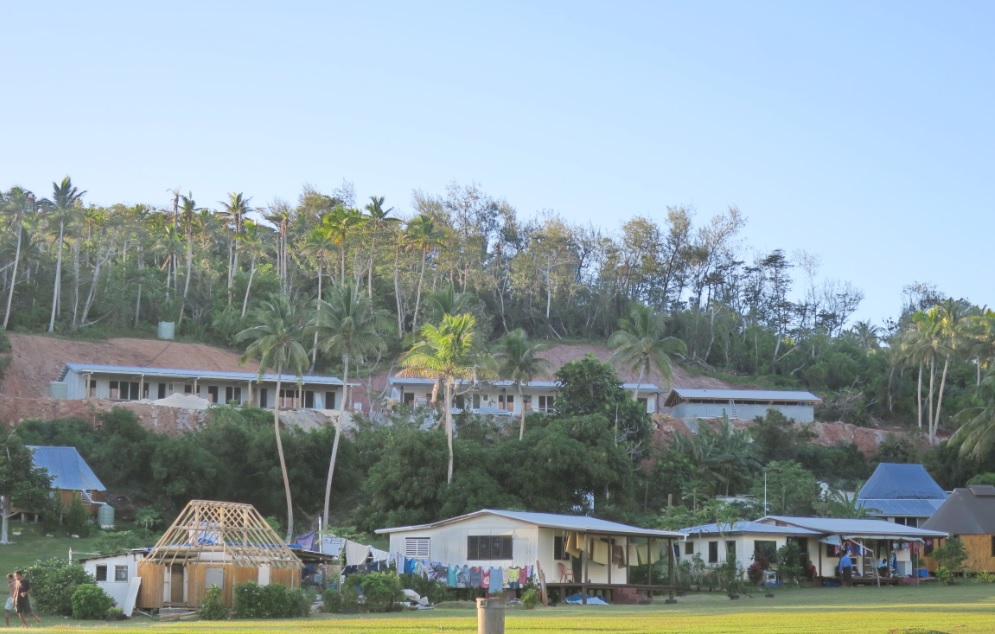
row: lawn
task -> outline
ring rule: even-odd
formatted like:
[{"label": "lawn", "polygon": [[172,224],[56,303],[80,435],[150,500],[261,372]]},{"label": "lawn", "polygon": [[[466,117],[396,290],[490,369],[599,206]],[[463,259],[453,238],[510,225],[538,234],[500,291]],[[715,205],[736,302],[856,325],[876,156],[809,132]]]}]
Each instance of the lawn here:
[{"label": "lawn", "polygon": [[[0,545],[0,578],[19,568],[24,568],[40,559],[61,558],[68,558],[70,547],[74,553],[74,559],[78,559],[75,553],[96,551],[95,545],[99,538],[46,537],[38,524],[13,522],[9,526],[11,544]],[[13,535],[19,531],[22,535]]]},{"label": "lawn", "polygon": [[[733,601],[718,593],[692,595],[679,599],[676,605],[657,604],[649,606],[568,606],[533,610],[509,609],[505,616],[507,633],[550,632],[645,634],[664,632],[691,632],[714,633],[738,632],[777,633],[832,632],[836,634],[873,632],[884,634],[927,631],[976,633],[993,631],[992,616],[995,611],[995,586],[968,582],[955,586],[940,586],[935,583],[918,587],[777,590],[775,597],[769,599],[760,594]],[[42,624],[52,631],[105,631],[121,634],[130,632],[185,633],[208,632],[268,632],[276,630],[362,634],[385,632],[392,634],[472,633],[476,631],[475,610],[438,609],[385,615],[319,615],[305,620],[160,623],[142,616],[121,624],[83,623],[47,617]]]}]

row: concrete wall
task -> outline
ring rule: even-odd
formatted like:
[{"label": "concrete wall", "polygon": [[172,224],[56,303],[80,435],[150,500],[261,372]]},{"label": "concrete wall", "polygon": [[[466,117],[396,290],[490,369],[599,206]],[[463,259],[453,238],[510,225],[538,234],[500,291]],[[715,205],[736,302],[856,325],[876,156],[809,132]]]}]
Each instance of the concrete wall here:
[{"label": "concrete wall", "polygon": [[671,413],[673,417],[685,420],[706,419],[716,419],[728,415],[730,419],[746,421],[765,416],[770,408],[780,412],[790,419],[800,422],[814,422],[814,410],[813,406],[799,405],[790,406],[784,405],[752,404],[737,403],[733,404],[727,403],[683,403],[671,409]]}]

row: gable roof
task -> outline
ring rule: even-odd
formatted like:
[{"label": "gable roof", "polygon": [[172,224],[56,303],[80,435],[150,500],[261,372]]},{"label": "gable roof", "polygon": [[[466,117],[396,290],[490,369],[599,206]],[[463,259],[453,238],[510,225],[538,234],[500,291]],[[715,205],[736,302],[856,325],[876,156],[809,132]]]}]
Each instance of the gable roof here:
[{"label": "gable roof", "polygon": [[471,513],[427,524],[399,527],[376,529],[377,535],[439,527],[486,515],[491,515],[547,528],[552,528],[584,533],[594,533],[604,535],[620,535],[650,537],[681,538],[682,534],[678,532],[653,529],[646,529],[590,517],[544,513],[483,509]]},{"label": "gable roof", "polygon": [[813,536],[822,534],[814,530],[793,526],[781,526],[751,521],[738,521],[731,524],[725,523],[720,527],[718,523],[713,523],[679,529],[681,533],[691,536],[724,534],[770,534],[804,536]]},{"label": "gable roof", "polygon": [[247,568],[257,568],[263,565],[284,569],[300,569],[303,563],[280,538],[252,505],[217,501],[191,500],[151,550],[144,561],[161,565],[182,564],[203,557],[213,562]]},{"label": "gable roof", "polygon": [[995,534],[995,485],[972,485],[966,488],[956,488],[945,502],[923,526],[925,528],[945,531],[952,534]]},{"label": "gable roof", "polygon": [[32,452],[33,463],[36,467],[46,469],[52,480],[52,488],[64,490],[83,491],[106,491],[105,487],[79,453],[75,447],[28,445]]},{"label": "gable roof", "polygon": [[773,524],[794,526],[808,529],[829,535],[839,535],[852,538],[904,539],[912,539],[944,537],[948,534],[944,531],[932,530],[912,527],[877,519],[823,518],[780,516],[768,516],[757,521]]},{"label": "gable roof", "polygon": [[796,404],[813,405],[820,403],[821,399],[808,391],[756,390],[714,389],[682,388],[675,387],[671,390],[666,399],[665,405],[670,408],[685,402],[716,402],[727,403],[731,401],[746,403]]}]

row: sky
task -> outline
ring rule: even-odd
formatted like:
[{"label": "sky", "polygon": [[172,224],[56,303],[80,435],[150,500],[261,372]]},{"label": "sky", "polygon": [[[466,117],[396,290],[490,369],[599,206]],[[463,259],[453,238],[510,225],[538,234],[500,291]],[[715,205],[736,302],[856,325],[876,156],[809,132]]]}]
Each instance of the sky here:
[{"label": "sky", "polygon": [[[376,194],[400,216],[411,215],[413,190],[441,196],[449,183],[472,184],[514,206],[522,220],[549,209],[573,222],[613,232],[636,214],[664,222],[668,205],[694,208],[697,225],[735,205],[748,220],[741,237],[756,252],[806,253],[820,258],[819,281],[849,282],[866,295],[855,317],[880,325],[900,312],[903,287],[918,281],[978,305],[995,306],[990,270],[995,220],[991,190],[995,147],[995,2],[860,1],[524,2],[201,2],[5,2],[0,10],[0,189],[18,185],[46,195],[67,174],[93,204],[171,204],[169,189],[192,193],[200,206],[217,207],[229,192],[243,192],[257,206],[296,199],[306,183],[325,193],[352,182],[359,204]],[[796,289],[808,285],[796,269]]]}]

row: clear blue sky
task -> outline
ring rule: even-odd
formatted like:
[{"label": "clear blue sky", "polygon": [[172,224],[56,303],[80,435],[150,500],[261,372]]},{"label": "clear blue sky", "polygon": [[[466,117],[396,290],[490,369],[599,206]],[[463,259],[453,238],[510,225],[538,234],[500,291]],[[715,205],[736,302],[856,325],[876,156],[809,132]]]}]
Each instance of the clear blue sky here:
[{"label": "clear blue sky", "polygon": [[410,212],[413,189],[441,195],[449,182],[478,183],[485,191],[514,205],[523,219],[544,208],[612,232],[636,213],[663,220],[667,205],[694,206],[699,223],[735,204],[748,218],[745,241],[760,250],[806,251],[822,258],[821,277],[851,282],[867,295],[857,316],[879,324],[899,311],[902,286],[915,281],[931,282],[946,294],[993,306],[992,266],[995,129],[995,2],[824,2],[266,2],[5,2],[0,47],[0,189],[17,184],[45,194],[66,174],[87,193],[86,202],[169,204],[168,188],[180,187],[204,206],[214,206],[231,191],[242,191],[260,206],[279,198],[294,202],[306,182],[326,192],[352,181],[359,201],[381,194],[401,213]]}]

